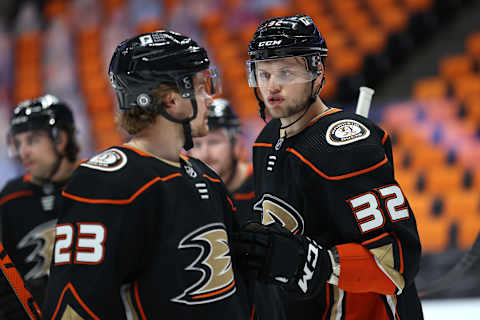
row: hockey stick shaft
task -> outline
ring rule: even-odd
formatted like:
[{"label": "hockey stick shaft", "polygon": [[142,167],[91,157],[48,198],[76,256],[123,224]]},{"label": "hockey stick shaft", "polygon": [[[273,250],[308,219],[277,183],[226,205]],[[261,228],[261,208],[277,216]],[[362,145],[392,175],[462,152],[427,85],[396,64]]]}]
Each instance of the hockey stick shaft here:
[{"label": "hockey stick shaft", "polygon": [[356,114],[357,114],[361,115],[368,119],[368,116],[371,104],[373,94],[375,93],[375,90],[371,88],[367,87],[360,87],[360,93],[358,98],[356,110]]},{"label": "hockey stick shaft", "polygon": [[[25,311],[28,316],[30,320],[41,320],[41,314],[40,309],[34,299],[32,295],[25,286],[24,282],[4,248],[0,241],[0,269],[4,277],[14,292],[17,297],[19,302]],[[2,276],[0,273],[0,277]]]}]

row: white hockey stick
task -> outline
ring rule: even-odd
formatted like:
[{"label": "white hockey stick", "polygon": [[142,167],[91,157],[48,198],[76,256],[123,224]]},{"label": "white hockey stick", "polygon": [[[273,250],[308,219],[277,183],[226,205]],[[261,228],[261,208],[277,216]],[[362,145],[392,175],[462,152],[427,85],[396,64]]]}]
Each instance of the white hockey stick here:
[{"label": "white hockey stick", "polygon": [[360,92],[355,113],[365,117],[366,118],[368,118],[368,116],[371,104],[372,97],[375,92],[375,90],[368,87],[360,87]]}]

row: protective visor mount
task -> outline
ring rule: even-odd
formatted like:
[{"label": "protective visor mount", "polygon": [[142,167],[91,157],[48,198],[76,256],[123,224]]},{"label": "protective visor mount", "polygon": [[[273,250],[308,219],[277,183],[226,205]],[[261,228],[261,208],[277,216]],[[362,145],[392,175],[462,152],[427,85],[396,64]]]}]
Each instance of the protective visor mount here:
[{"label": "protective visor mount", "polygon": [[211,68],[196,73],[192,76],[193,75],[188,75],[177,78],[176,81],[181,97],[187,99],[194,97],[195,91],[198,93],[203,93],[203,91],[209,95],[218,94],[222,92],[221,80],[217,69],[213,66],[209,67]]},{"label": "protective visor mount", "polygon": [[246,60],[246,70],[249,87],[257,88],[258,87],[265,87],[269,84],[270,80],[279,85],[287,85],[311,82],[317,78],[320,72],[311,70],[317,70],[320,59],[318,55],[309,55],[307,56],[302,56],[279,58],[260,60]]}]

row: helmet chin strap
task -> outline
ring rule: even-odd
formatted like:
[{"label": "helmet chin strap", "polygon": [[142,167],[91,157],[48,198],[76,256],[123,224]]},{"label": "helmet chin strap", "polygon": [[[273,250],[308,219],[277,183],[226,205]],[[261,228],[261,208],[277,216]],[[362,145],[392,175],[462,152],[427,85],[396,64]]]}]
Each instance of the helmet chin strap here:
[{"label": "helmet chin strap", "polygon": [[190,122],[195,119],[198,113],[198,108],[195,96],[190,99],[192,105],[193,111],[193,115],[185,119],[179,119],[174,117],[167,113],[165,109],[161,106],[157,108],[158,112],[167,119],[173,122],[177,123],[182,124],[184,133],[185,140],[183,148],[187,151],[193,147],[193,138],[192,138]]},{"label": "helmet chin strap", "polygon": [[[296,123],[305,116],[305,115],[311,106],[316,100],[318,96],[321,89],[323,88],[325,80],[325,77],[322,77],[321,85],[320,85],[318,89],[314,91],[314,82],[316,81],[316,77],[315,79],[311,81],[311,94],[305,106],[304,112],[294,121],[286,126],[283,126],[279,129],[285,129],[291,126]],[[287,134],[285,130],[285,139],[287,136]]]},{"label": "helmet chin strap", "polygon": [[260,117],[262,118],[264,122],[266,122],[265,107],[266,107],[264,102],[261,100],[259,96],[256,88],[253,88],[254,92],[254,94],[260,107],[259,110]]}]

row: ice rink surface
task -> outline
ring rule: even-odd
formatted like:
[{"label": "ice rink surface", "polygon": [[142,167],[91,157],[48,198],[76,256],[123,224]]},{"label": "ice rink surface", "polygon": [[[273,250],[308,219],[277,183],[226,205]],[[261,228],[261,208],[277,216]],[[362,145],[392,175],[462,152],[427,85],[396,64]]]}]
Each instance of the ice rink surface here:
[{"label": "ice rink surface", "polygon": [[465,299],[426,300],[422,300],[424,315],[425,320],[478,320],[480,319],[480,298],[463,298]]}]

